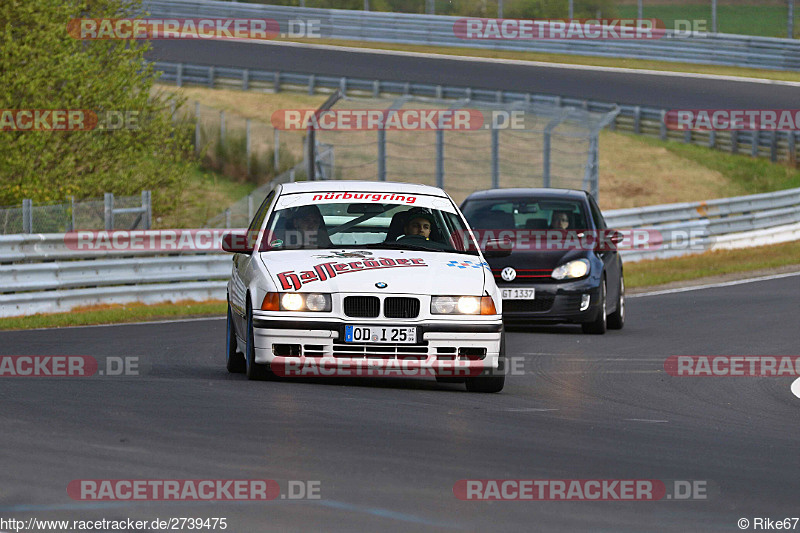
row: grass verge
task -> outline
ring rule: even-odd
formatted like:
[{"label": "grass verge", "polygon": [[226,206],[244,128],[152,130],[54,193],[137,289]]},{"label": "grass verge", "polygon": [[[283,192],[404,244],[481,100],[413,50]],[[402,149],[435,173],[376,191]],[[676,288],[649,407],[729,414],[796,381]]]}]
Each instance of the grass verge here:
[{"label": "grass verge", "polygon": [[28,316],[0,318],[0,330],[11,330],[60,327],[148,321],[206,316],[224,316],[226,312],[226,303],[222,301],[207,301],[203,302],[181,301],[183,302],[148,305],[137,303],[118,305],[108,305],[77,308],[65,313],[43,314]]},{"label": "grass verge", "polygon": [[625,264],[625,279],[627,287],[633,288],[657,286],[673,282],[685,281],[708,277],[782,267],[790,265],[800,265],[800,241],[750,248],[712,251],[701,254],[674,258],[643,261]]}]

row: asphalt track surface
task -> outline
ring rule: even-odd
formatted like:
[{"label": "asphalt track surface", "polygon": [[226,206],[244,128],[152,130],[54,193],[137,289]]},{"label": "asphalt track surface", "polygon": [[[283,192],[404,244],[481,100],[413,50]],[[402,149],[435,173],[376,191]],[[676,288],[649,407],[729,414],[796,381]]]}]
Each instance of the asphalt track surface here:
[{"label": "asphalt track surface", "polygon": [[[281,531],[738,531],[737,519],[798,517],[800,417],[797,398],[790,393],[791,378],[672,377],[664,372],[663,361],[670,355],[798,355],[800,276],[630,299],[627,328],[600,336],[587,336],[572,326],[516,330],[508,336],[508,355],[522,359],[522,374],[510,376],[502,394],[466,393],[462,385],[441,385],[430,379],[319,380],[252,382],[224,371],[224,319],[0,333],[0,355],[76,355],[140,357],[141,376],[72,378],[3,378],[0,382],[0,518],[145,519],[176,517],[227,517],[232,532]],[[459,479],[642,479],[706,481],[708,492],[706,500],[633,502],[481,502],[456,500],[452,488]],[[320,500],[255,502],[82,502],[68,498],[66,484],[75,479],[275,479],[285,493],[289,480],[320,481]]]},{"label": "asphalt track surface", "polygon": [[800,88],[788,85],[687,77],[679,75],[669,76],[628,72],[614,72],[534,65],[524,65],[487,61],[469,61],[443,58],[419,57],[362,51],[345,51],[303,46],[288,46],[275,42],[263,44],[240,42],[210,41],[153,40],[149,59],[156,60],[325,75],[426,83],[535,93],[672,109],[796,109],[800,93]]}]

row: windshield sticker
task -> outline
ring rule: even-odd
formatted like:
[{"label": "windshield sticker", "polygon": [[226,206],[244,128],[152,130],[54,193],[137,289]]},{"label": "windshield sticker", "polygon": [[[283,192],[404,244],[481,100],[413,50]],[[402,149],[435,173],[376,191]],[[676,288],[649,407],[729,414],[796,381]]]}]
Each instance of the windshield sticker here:
[{"label": "windshield sticker", "polygon": [[375,202],[404,203],[411,204],[416,203],[417,197],[412,195],[402,195],[390,193],[352,193],[347,192],[343,193],[336,193],[314,194],[312,201],[317,202],[325,200],[363,200]]},{"label": "windshield sticker", "polygon": [[298,291],[303,285],[316,281],[323,281],[345,273],[391,268],[408,267],[427,267],[423,259],[419,258],[402,259],[378,258],[362,261],[357,261],[346,263],[329,262],[316,265],[310,270],[297,272],[292,270],[276,274],[283,290],[293,289]]}]

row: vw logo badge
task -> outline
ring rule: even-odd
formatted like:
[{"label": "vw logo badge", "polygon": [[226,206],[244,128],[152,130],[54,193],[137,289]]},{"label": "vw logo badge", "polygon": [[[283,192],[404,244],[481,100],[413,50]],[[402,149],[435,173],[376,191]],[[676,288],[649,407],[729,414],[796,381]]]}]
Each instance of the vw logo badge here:
[{"label": "vw logo badge", "polygon": [[377,288],[382,289],[386,288],[388,285],[387,283],[383,282],[377,282],[375,285]]},{"label": "vw logo badge", "polygon": [[508,282],[512,281],[516,278],[517,274],[514,268],[510,267],[506,267],[501,271],[501,276],[503,280]]}]

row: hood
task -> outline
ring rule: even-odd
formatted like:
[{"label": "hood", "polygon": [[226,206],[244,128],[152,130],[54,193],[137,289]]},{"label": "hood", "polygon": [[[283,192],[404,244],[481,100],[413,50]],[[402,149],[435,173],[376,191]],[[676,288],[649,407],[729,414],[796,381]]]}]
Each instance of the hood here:
[{"label": "hood", "polygon": [[[484,294],[485,276],[490,274],[489,267],[480,257],[461,254],[404,250],[280,250],[259,254],[271,277],[279,291],[365,293],[389,294],[396,293],[414,294],[465,295],[479,296]],[[376,288],[376,283],[385,283],[386,287],[382,289]]]}]

